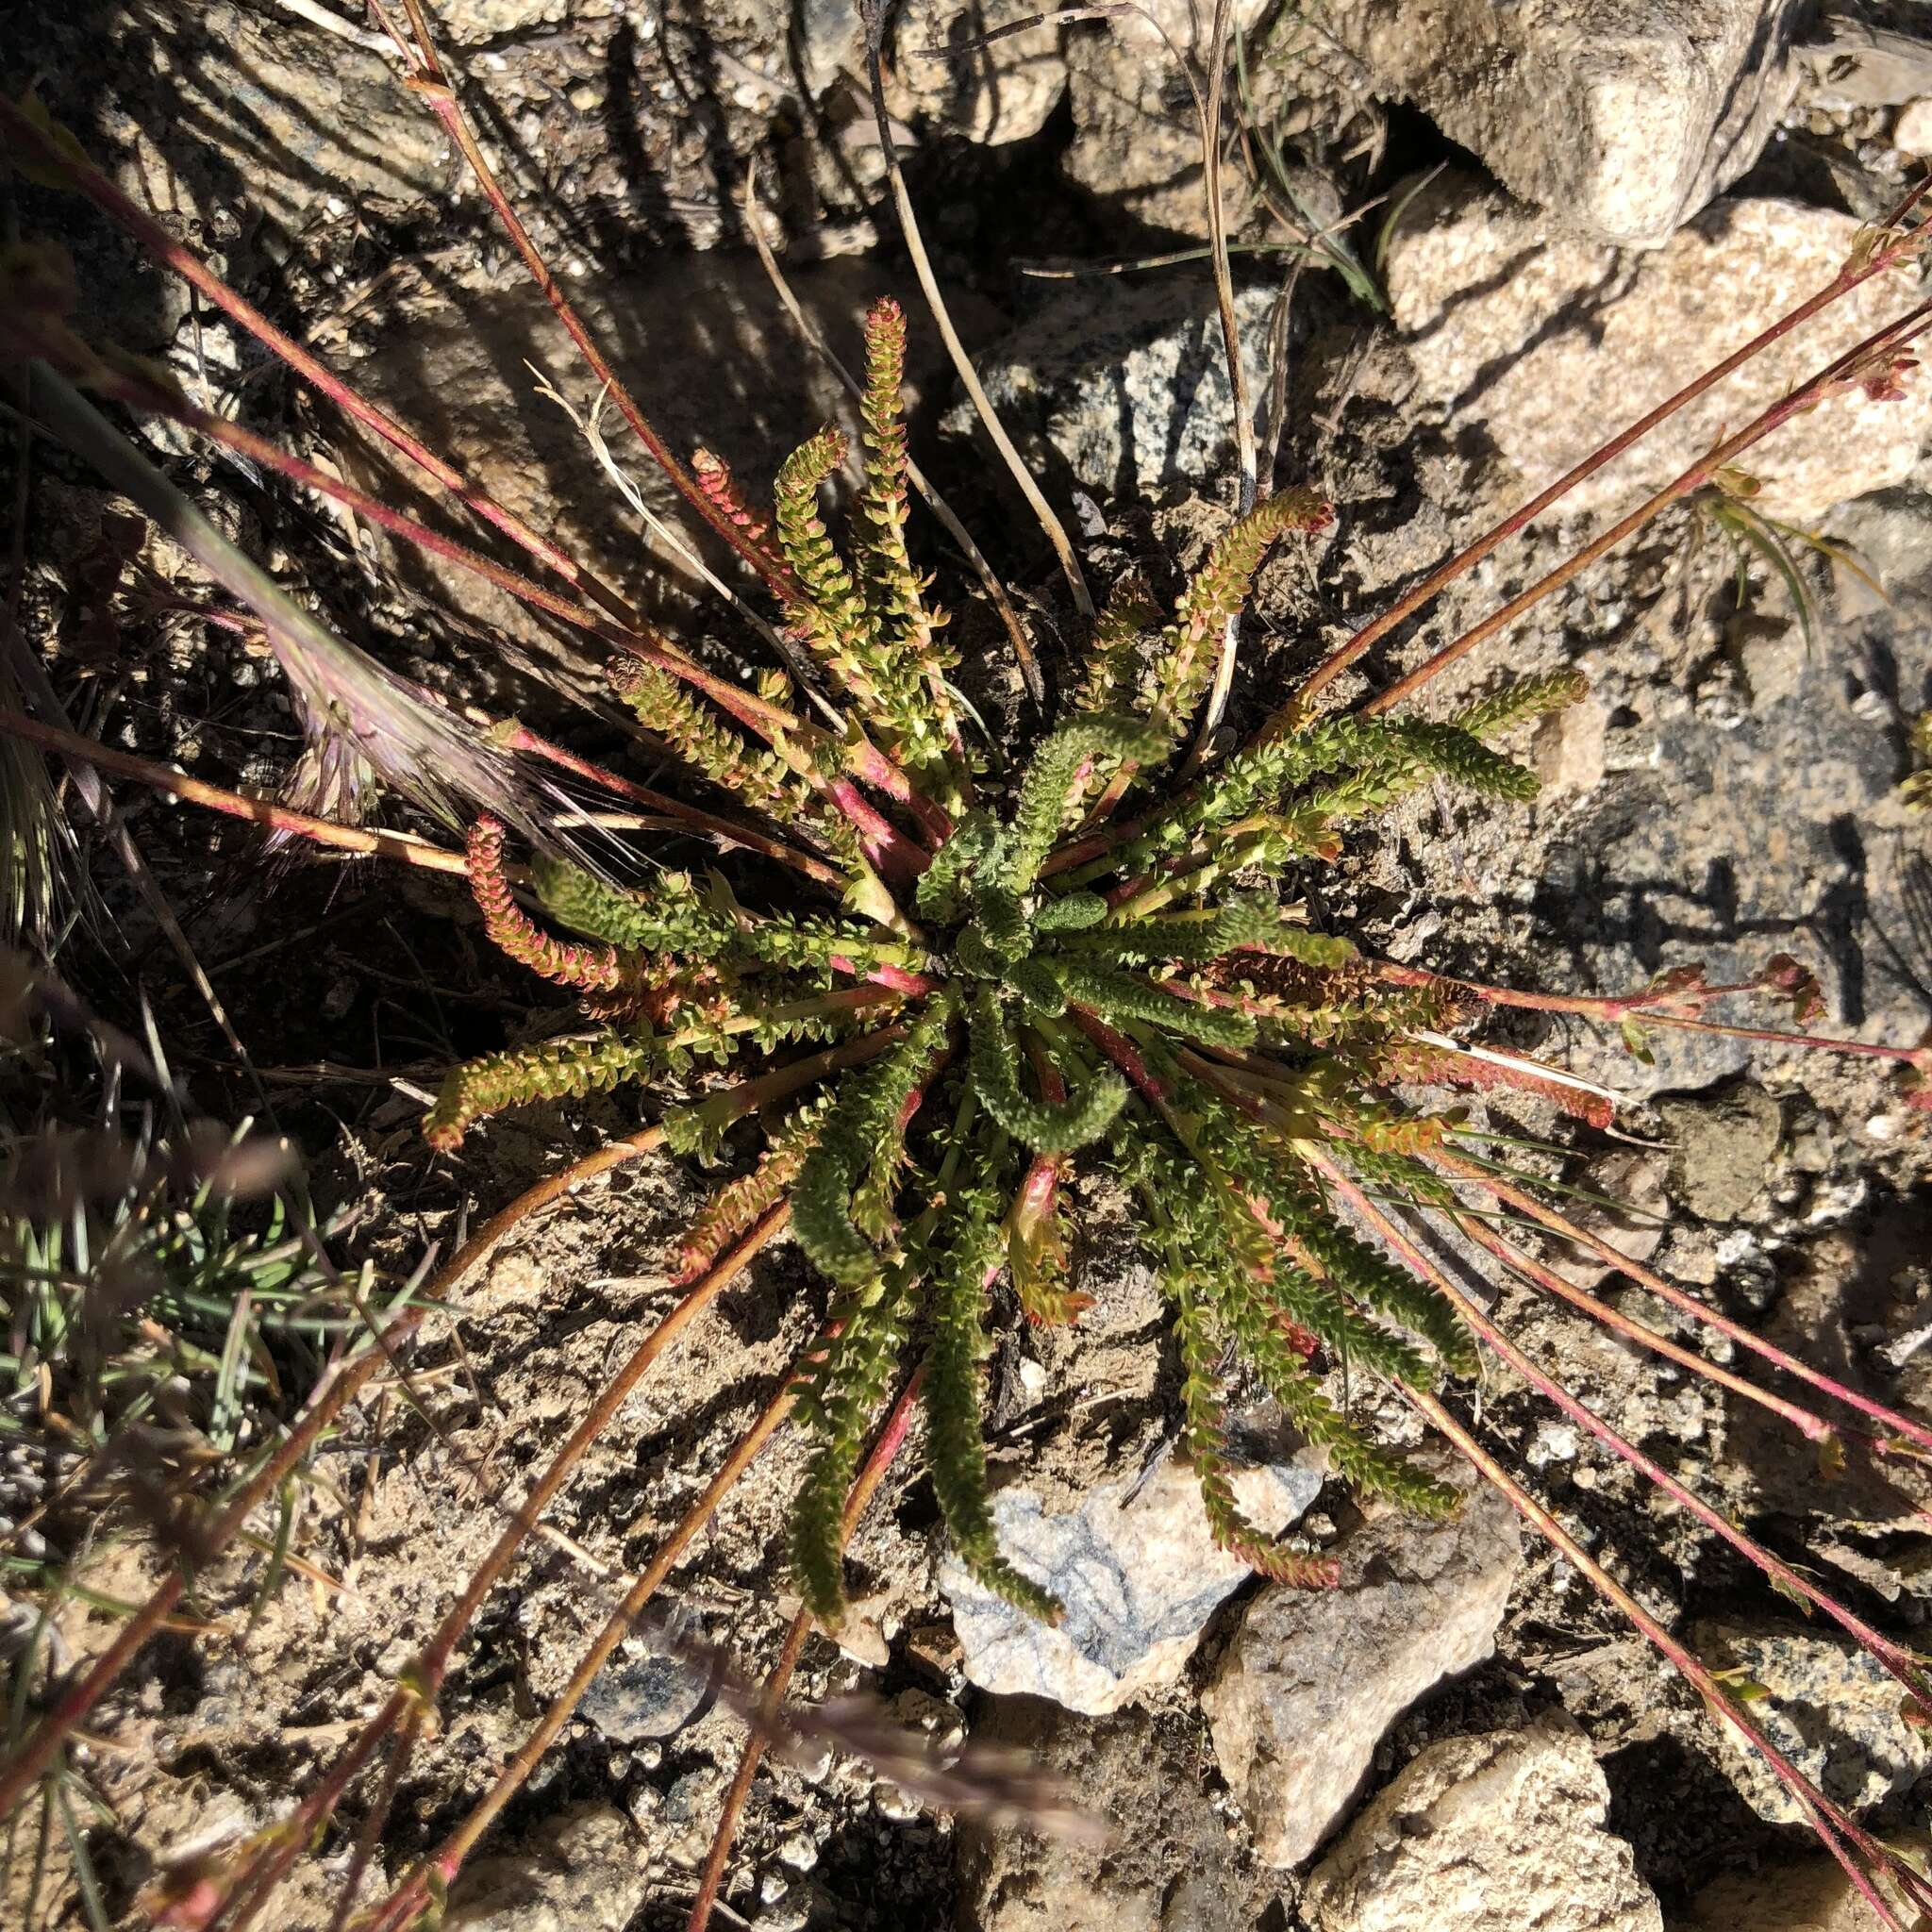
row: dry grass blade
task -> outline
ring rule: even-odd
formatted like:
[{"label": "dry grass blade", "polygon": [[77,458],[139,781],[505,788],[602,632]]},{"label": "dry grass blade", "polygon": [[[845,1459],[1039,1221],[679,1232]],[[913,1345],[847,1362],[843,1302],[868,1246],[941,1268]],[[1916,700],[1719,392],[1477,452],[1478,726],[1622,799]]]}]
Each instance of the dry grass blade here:
[{"label": "dry grass blade", "polygon": [[[1001,618],[1028,691],[1036,704],[1044,704],[1045,692],[1036,655],[1006,587],[962,523],[918,465],[908,460],[908,477],[970,563]],[[746,171],[742,196],[747,227],[767,275],[796,328],[855,399],[862,399],[862,388],[798,301],[765,233],[757,195],[756,164]]]},{"label": "dry grass blade", "polygon": [[1001,422],[955,328],[922,239],[916,214],[904,177],[885,100],[881,66],[885,11],[879,0],[858,0],[867,36],[867,58],[874,115],[901,229],[931,315],[978,418],[1034,513],[1056,554],[1078,615],[1091,622],[1097,613],[1067,529],[1049,504]]}]

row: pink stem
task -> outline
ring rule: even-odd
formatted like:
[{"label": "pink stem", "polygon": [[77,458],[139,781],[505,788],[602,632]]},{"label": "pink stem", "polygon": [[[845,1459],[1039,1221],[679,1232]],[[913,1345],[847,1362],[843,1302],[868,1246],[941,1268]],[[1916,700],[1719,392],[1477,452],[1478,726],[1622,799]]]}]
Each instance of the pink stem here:
[{"label": "pink stem", "polygon": [[1924,1683],[1910,1662],[1910,1655],[1846,1609],[1747,1536],[1539,1366],[1496,1327],[1480,1307],[1426,1257],[1327,1156],[1312,1148],[1302,1155],[1371,1229],[1422,1279],[1452,1304],[1487,1346],[1536,1390],[1766,1574],[1776,1586],[1793,1592],[1824,1612],[1879,1661],[1929,1717]]},{"label": "pink stem", "polygon": [[165,766],[45,724],[17,712],[0,710],[0,732],[110,774],[125,776],[229,816],[348,852],[377,856],[430,870],[468,874],[466,856],[392,833],[341,825],[263,799],[220,788]]},{"label": "pink stem", "polygon": [[1164,1111],[1171,1096],[1165,1083],[1150,1071],[1131,1041],[1106,1023],[1091,1009],[1071,1002],[1066,1011],[1076,1026],[1099,1046],[1108,1058],[1144,1096]]},{"label": "pink stem", "polygon": [[1932,1454],[1932,1430],[1825,1374],[1710,1307],[1541,1202],[1537,1197],[1440,1149],[1431,1158],[1441,1170],[1475,1185],[1607,1263],[1634,1283],[1703,1325],[1858,1411],[1891,1432]]},{"label": "pink stem", "polygon": [[1413,694],[1446,667],[1505,627],[1674,503],[1692,492],[1753,445],[1845,383],[1858,379],[1880,358],[1896,356],[1932,323],[1932,304],[1924,304],[1869,337],[1765,409],[1743,428],[1723,441],[1640,506],[1529,588],[1443,647],[1361,708],[1367,715],[1382,713]]},{"label": "pink stem", "polygon": [[[1593,452],[1555,482],[1425,577],[1421,583],[1357,632],[1316,668],[1290,703],[1272,715],[1262,730],[1272,736],[1306,713],[1309,702],[1338,675],[1391,630],[1588,477],[1624,453],[1674,414],[1850,291],[1916,254],[1924,242],[1923,230],[1915,229],[1857,268],[1847,265],[1828,284]],[[1907,194],[1885,224],[1889,227],[1901,223],[1932,184],[1921,181]]]},{"label": "pink stem", "polygon": [[0,128],[17,151],[58,174],[131,236],[150,255],[175,273],[347,414],[377,435],[475,514],[574,584],[579,585],[623,623],[635,624],[638,616],[624,600],[549,541],[535,533],[419,441],[412,433],[363,398],[298,342],[280,330],[92,165],[75,158],[42,133],[12,102],[0,95]]},{"label": "pink stem", "polygon": [[1858,1892],[1872,1906],[1888,1932],[1907,1932],[1867,1876],[1866,1866],[1888,1871],[1915,1904],[1932,1904],[1932,1890],[1893,1854],[1824,1796],[1775,1748],[1696,1656],[1682,1644],[1589,1554],[1542,1503],[1531,1496],[1434,1394],[1399,1383],[1400,1392],[1559,1554],[1653,1645],[1704,1698],[1708,1708],[1765,1761],[1798,1802]]}]

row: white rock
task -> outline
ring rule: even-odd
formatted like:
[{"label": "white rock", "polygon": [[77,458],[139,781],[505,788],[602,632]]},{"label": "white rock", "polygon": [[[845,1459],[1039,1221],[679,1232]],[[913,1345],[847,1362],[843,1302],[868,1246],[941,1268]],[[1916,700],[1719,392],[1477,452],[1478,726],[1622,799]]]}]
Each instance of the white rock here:
[{"label": "white rock", "polygon": [[[1657,252],[1636,258],[1581,242],[1546,242],[1541,217],[1465,177],[1445,177],[1420,195],[1390,245],[1386,273],[1393,314],[1419,375],[1421,394],[1449,408],[1452,425],[1482,433],[1521,474],[1525,489],[1542,488],[1591,451],[1610,426],[1633,419],[1835,277],[1855,244],[1859,225],[1846,214],[1765,198],[1719,204]],[[1580,516],[1630,506],[1897,312],[1896,291],[1878,276],[1678,413],[1564,500],[1567,512]],[[1777,517],[1809,523],[1837,503],[1905,481],[1932,425],[1932,383],[1908,376],[1903,400],[1877,403],[1855,391],[1790,420],[1739,459],[1764,486],[1755,507]]]},{"label": "white rock", "polygon": [[1374,92],[1414,101],[1450,136],[1478,155],[1504,185],[1577,232],[1622,244],[1655,245],[1755,163],[1795,90],[1795,74],[1784,52],[1790,8],[1774,0],[1448,0],[1424,7],[1407,0],[1329,0],[1321,11],[1324,32],[1367,68]]},{"label": "white rock", "polygon": [[575,1805],[545,1823],[514,1852],[475,1861],[463,1873],[443,1923],[451,1932],[622,1932],[641,1907],[649,1889],[648,1865],[633,1827],[616,1808],[597,1802]]},{"label": "white rock", "polygon": [[1924,97],[1908,103],[1900,110],[1892,131],[1892,143],[1902,153],[1919,158],[1932,157],[1932,97]]},{"label": "white rock", "polygon": [[890,101],[895,114],[929,116],[974,140],[993,145],[1029,139],[1042,128],[1067,88],[1067,72],[1056,25],[1035,26],[968,53],[929,54],[927,48],[956,49],[968,41],[1041,12],[1035,0],[996,0],[965,9],[954,0],[907,0],[895,12],[898,55]]},{"label": "white rock", "polygon": [[1485,1487],[1474,1491],[1458,1518],[1438,1524],[1393,1513],[1363,1528],[1340,1548],[1343,1580],[1334,1591],[1309,1591],[1271,1585],[1248,1605],[1205,1698],[1216,1756],[1249,1824],[1260,1862],[1286,1869],[1305,1860],[1347,1810],[1389,1724],[1432,1687],[1487,1657],[1522,1558],[1515,1517],[1505,1501]]},{"label": "white rock", "polygon": [[[1215,1607],[1254,1573],[1244,1561],[1215,1546],[1193,1471],[1166,1455],[1142,1480],[1098,1486],[1073,1510],[1050,1514],[1036,1493],[1018,1484],[999,1491],[992,1508],[1002,1548],[1024,1573],[1055,1591],[1067,1610],[1058,1627],[1047,1626],[983,1591],[950,1555],[941,1564],[938,1582],[951,1601],[966,1677],[988,1691],[1039,1695],[1090,1716],[1115,1711],[1138,1693],[1176,1680]],[[1298,1518],[1318,1493],[1323,1478],[1315,1457],[1303,1451],[1295,1459],[1236,1472],[1232,1480],[1242,1509],[1264,1531],[1275,1534]]]},{"label": "white rock", "polygon": [[1302,1905],[1314,1932],[1662,1932],[1660,1907],[1636,1873],[1629,1846],[1604,1829],[1608,1790],[1587,1740],[1567,1719],[1524,1730],[1449,1739],[1425,1748],[1368,1807],[1313,1875]]},{"label": "white rock", "polygon": [[[1900,1715],[1904,1690],[1874,1659],[1849,1643],[1796,1627],[1752,1628],[1712,1622],[1698,1627],[1693,1640],[1697,1652],[1715,1666],[1736,1670],[1771,1694],[1751,1699],[1748,1713],[1771,1742],[1834,1802],[1856,1814],[1911,1786],[1932,1763],[1932,1743]],[[1774,1824],[1804,1824],[1806,1814],[1760,1757],[1746,1749],[1726,1725],[1717,1727],[1725,1768],[1745,1799],[1761,1817]]]},{"label": "white rock", "polygon": [[1545,798],[1583,797],[1595,790],[1605,776],[1608,709],[1598,698],[1588,696],[1541,720],[1531,743],[1531,761],[1542,785]]}]

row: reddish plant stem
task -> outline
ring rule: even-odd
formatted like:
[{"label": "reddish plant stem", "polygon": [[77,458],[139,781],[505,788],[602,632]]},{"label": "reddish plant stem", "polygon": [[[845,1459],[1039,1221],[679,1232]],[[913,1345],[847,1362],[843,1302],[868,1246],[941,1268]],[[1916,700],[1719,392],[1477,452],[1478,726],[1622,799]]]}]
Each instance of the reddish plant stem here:
[{"label": "reddish plant stem", "polygon": [[[1905,1688],[1914,1704],[1931,1719],[1923,1678],[1905,1649],[1890,1641],[1750,1538],[1529,1357],[1350,1180],[1327,1155],[1313,1149],[1303,1156],[1360,1218],[1413,1273],[1452,1304],[1486,1346],[1549,1401],[1759,1570],[1775,1585],[1824,1612],[1865,1649]],[[1520,1259],[1500,1242],[1501,1257],[1514,1266]]]},{"label": "reddish plant stem", "polygon": [[[726,1796],[685,1932],[708,1932],[744,1805],[813,1622],[808,1611],[799,1611],[788,1630],[778,1657],[763,1687],[756,1726],[750,1734]],[[908,1435],[924,1373],[924,1363],[908,1378],[849,1492],[841,1522],[841,1548],[850,1539]]]},{"label": "reddish plant stem", "polygon": [[429,1643],[406,1669],[408,1673],[300,1807],[297,1817],[303,1829],[285,1831],[265,1868],[251,1876],[248,1916],[262,1903],[315,1828],[332,1810],[385,1737],[411,1714],[434,1707],[460,1638],[579,1460],[608,1425],[626,1398],[664,1350],[783,1228],[789,1218],[789,1204],[783,1202],[767,1212],[721,1260],[665,1314],[608,1383],[514,1511],[455,1604],[445,1613]]},{"label": "reddish plant stem", "polygon": [[791,1374],[788,1374],[780,1388],[634,1583],[578,1663],[569,1682],[498,1775],[486,1795],[427,1859],[418,1865],[386,1901],[371,1923],[370,1932],[400,1926],[428,1903],[431,1872],[444,1887],[453,1882],[465,1858],[533,1772],[598,1674],[681,1557],[788,1415],[793,1399]]},{"label": "reddish plant stem", "polygon": [[[10,1814],[30,1785],[46,1770],[62,1745],[172,1611],[187,1589],[187,1569],[177,1563],[143,1605],[125,1621],[109,1646],[81,1679],[66,1690],[0,1770],[0,1818]],[[206,1549],[218,1553],[241,1532],[249,1518],[308,1455],[327,1426],[429,1311],[425,1307],[406,1309],[382,1331],[375,1344],[335,1369],[315,1391],[304,1412],[276,1449],[217,1518],[206,1537]]]},{"label": "reddish plant stem", "polygon": [[1814,1443],[1832,1441],[1838,1433],[1817,1414],[1774,1394],[1589,1293],[1505,1241],[1498,1233],[1467,1215],[1452,1211],[1449,1218],[1464,1234],[1524,1279],[1569,1303],[1572,1307],[1639,1346],[1668,1358],[1692,1374],[1719,1384],[1740,1398],[1765,1407]]},{"label": "reddish plant stem", "polygon": [[1165,1083],[1150,1070],[1132,1041],[1085,1007],[1069,1002],[1066,1016],[1093,1041],[1141,1094],[1164,1113],[1170,1096]]},{"label": "reddish plant stem", "polygon": [[1410,696],[1448,666],[1500,631],[1671,506],[1703,485],[1749,448],[1798,414],[1821,402],[1834,386],[1856,377],[1877,358],[1898,353],[1932,324],[1932,303],[1924,304],[1866,339],[1773,404],[1740,430],[1724,439],[1644,502],[1533,585],[1447,644],[1361,708],[1367,716],[1384,712]]},{"label": "reddish plant stem", "polygon": [[498,727],[501,741],[508,748],[532,755],[646,808],[681,819],[692,829],[726,846],[738,846],[786,866],[838,892],[848,883],[843,875],[824,861],[729,815],[704,810],[634,782],[557,744],[512,720]]},{"label": "reddish plant stem", "polygon": [[[704,669],[687,652],[634,614],[617,625],[580,602],[562,595],[428,526],[232,423],[179,401],[153,385],[125,373],[101,375],[89,371],[97,387],[128,407],[175,421],[353,510],[392,536],[492,584],[507,594],[597,638],[611,648],[651,664],[700,691],[728,715],[775,747],[788,740],[808,749],[824,735],[781,708]],[[808,765],[804,774],[859,830],[869,855],[903,885],[916,880],[931,855],[904,835],[870,805],[847,779],[825,780]],[[950,831],[950,820],[913,789],[904,771],[859,736],[845,750],[854,773],[908,808],[936,844]],[[56,351],[58,345],[32,337],[30,344],[39,354]]]},{"label": "reddish plant stem", "polygon": [[341,825],[263,799],[217,787],[165,766],[42,724],[20,713],[0,709],[0,731],[61,756],[142,783],[223,813],[337,849],[394,859],[425,869],[468,874],[466,856],[392,833]]},{"label": "reddish plant stem", "polygon": [[795,593],[790,573],[720,508],[665,442],[603,354],[594,338],[555,279],[487,160],[434,49],[418,0],[405,0],[413,34],[419,72],[406,78],[404,85],[420,95],[463,156],[516,253],[598,383],[666,477],[703,520],[782,600]]},{"label": "reddish plant stem", "polygon": [[1704,1019],[1701,1015],[1673,1010],[1672,1006],[1692,1000],[1700,1007],[1724,995],[1766,992],[1764,984],[1751,980],[1715,987],[1640,991],[1624,995],[1554,994],[1523,991],[1381,961],[1370,961],[1377,978],[1389,984],[1415,988],[1436,987],[1460,993],[1488,1005],[1540,1011],[1571,1013],[1610,1022],[1640,1016],[1645,1024],[1850,1056],[1877,1058],[1915,1067],[1924,1064],[1927,1050],[1768,1028],[1743,1027]]},{"label": "reddish plant stem", "polygon": [[[1433,572],[1323,661],[1287,705],[1274,711],[1262,726],[1263,736],[1274,736],[1306,716],[1311,700],[1332,680],[1398,625],[1587,478],[1628,450],[1667,419],[1857,287],[1907,259],[1924,245],[1924,229],[1915,229],[1859,267],[1845,266],[1830,282],[1740,347],[1643,415]],[[1924,181],[1912,189],[1889,218],[1888,226],[1901,223],[1932,184]]]},{"label": "reddish plant stem", "polygon": [[1517,1511],[1703,1696],[1707,1707],[1766,1762],[1798,1802],[1861,1896],[1875,1909],[1888,1932],[1906,1932],[1867,1874],[1866,1866],[1888,1871],[1917,1905],[1932,1904],[1932,1890],[1895,1856],[1826,1798],[1770,1741],[1697,1657],[1682,1644],[1589,1554],[1544,1505],[1526,1491],[1434,1394],[1400,1383],[1399,1391]]},{"label": "reddish plant stem", "polygon": [[0,127],[11,146],[38,165],[55,171],[125,232],[153,258],[176,274],[348,415],[385,441],[468,509],[593,598],[622,624],[636,625],[639,616],[623,598],[555,544],[529,528],[427,447],[408,429],[370,403],[225,283],[91,163],[77,160],[46,138],[12,102],[0,95]]},{"label": "reddish plant stem", "polygon": [[[589,1155],[570,1167],[540,1182],[485,1224],[441,1274],[429,1293],[439,1300],[523,1220],[583,1182],[662,1144],[663,1129],[654,1126]],[[290,1819],[290,1834],[270,1851],[271,1864],[264,1874],[258,1863],[243,1870],[235,1888],[249,1887],[251,1896],[233,1932],[238,1932],[267,1899],[293,1858],[324,1824],[393,1719],[393,1697]],[[738,1118],[781,1100],[829,1074],[865,1062],[903,1038],[903,1029],[894,1025],[804,1058],[758,1079],[722,1090],[733,1098]],[[784,1415],[789,1393],[760,1418],[638,1582],[650,1584],[627,1614],[633,1618]],[[554,1731],[570,1714],[566,1707],[541,1744],[525,1746],[507,1768],[483,1808],[445,1842],[436,1857],[453,1857],[447,1877],[532,1770]],[[408,1885],[417,1887],[410,1910],[420,1909],[428,1895],[419,1887],[429,1867],[419,1867]],[[387,1902],[381,1923],[389,1924],[404,1892],[398,1891]],[[782,1219],[790,1211],[782,1206],[772,1212]],[[424,1707],[411,1697],[412,1713]]]},{"label": "reddish plant stem", "polygon": [[1440,1171],[1476,1186],[1600,1259],[1671,1307],[1780,1369],[1858,1411],[1886,1429],[1932,1454],[1932,1430],[1813,1368],[1695,1297],[1539,1200],[1536,1196],[1440,1148],[1430,1158]]}]

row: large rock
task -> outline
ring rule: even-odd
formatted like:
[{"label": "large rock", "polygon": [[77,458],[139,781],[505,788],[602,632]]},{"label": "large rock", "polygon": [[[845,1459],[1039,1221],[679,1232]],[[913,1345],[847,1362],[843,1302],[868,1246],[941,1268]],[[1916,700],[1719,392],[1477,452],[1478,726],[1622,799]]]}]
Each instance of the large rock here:
[{"label": "large rock", "polygon": [[[1693,1640],[1701,1656],[1717,1666],[1736,1671],[1769,1694],[1753,1698],[1748,1710],[1770,1742],[1840,1807],[1858,1813],[1910,1787],[1932,1764],[1932,1743],[1901,1715],[1904,1690],[1875,1660],[1848,1642],[1796,1627],[1756,1627],[1713,1623],[1699,1627]],[[1805,1812],[1762,1759],[1724,1725],[1717,1728],[1727,1772],[1757,1814],[1773,1824],[1803,1824]]]},{"label": "large rock", "polygon": [[1485,1487],[1476,1490],[1457,1520],[1438,1524],[1391,1514],[1359,1531],[1341,1547],[1344,1578],[1334,1591],[1305,1591],[1271,1586],[1249,1604],[1204,1698],[1218,1759],[1252,1829],[1258,1859],[1274,1867],[1291,1867],[1308,1857],[1351,1804],[1388,1724],[1431,1688],[1487,1657],[1522,1558],[1515,1518],[1507,1502]]},{"label": "large rock", "polygon": [[1067,89],[1067,70],[1055,26],[1040,25],[968,50],[966,42],[1041,14],[1033,0],[999,0],[967,8],[951,0],[906,0],[893,13],[898,54],[889,86],[889,102],[895,113],[928,117],[949,130],[992,145],[1024,140],[1040,132]]},{"label": "large rock", "polygon": [[518,1850],[473,1862],[463,1873],[443,1922],[449,1932],[624,1932],[649,1890],[648,1869],[634,1829],[622,1813],[605,1803],[585,1803],[572,1807],[544,1823]]},{"label": "large rock", "polygon": [[974,1742],[1015,1748],[1085,1805],[1102,1811],[1113,1835],[1102,1844],[962,1817],[958,1829],[958,1924],[974,1932],[1243,1932],[1259,1921],[1272,1890],[1237,1855],[1203,1776],[1198,1737],[1135,1710],[1097,1722],[1074,1719],[1031,1698],[999,1700],[974,1729]]},{"label": "large rock", "polygon": [[[1062,165],[1076,183],[1150,225],[1205,235],[1207,220],[1200,124],[1176,52],[1197,68],[1205,67],[1214,7],[1189,0],[1146,0],[1104,25],[1069,33],[1066,43],[1074,137]],[[1251,35],[1269,8],[1267,0],[1233,0],[1230,25]],[[1243,192],[1240,169],[1228,168],[1229,211],[1237,210]]]},{"label": "large rock", "polygon": [[[1078,287],[1028,320],[979,358],[979,372],[995,408],[1030,463],[1057,486],[1070,480],[1100,498],[1146,499],[1197,492],[1232,464],[1232,401],[1212,286],[1206,278],[1180,274],[1134,286]],[[1251,287],[1237,293],[1238,325],[1251,396],[1261,393],[1271,290]],[[963,403],[949,411],[942,427],[953,439],[974,437],[977,419]]]},{"label": "large rock", "polygon": [[[1594,449],[1610,427],[1637,417],[1835,277],[1856,245],[1859,225],[1847,214],[1765,198],[1717,205],[1654,254],[1634,258],[1586,242],[1547,241],[1545,218],[1460,175],[1427,188],[1410,208],[1390,244],[1386,264],[1390,299],[1425,396],[1448,410],[1451,429],[1480,433],[1520,472],[1526,489],[1541,489]],[[1897,287],[1878,276],[1681,411],[1564,499],[1571,515],[1627,507],[1678,473],[1809,375],[1900,312]],[[1795,417],[1739,459],[1763,486],[1755,505],[1773,516],[1808,523],[1840,502],[1905,482],[1932,426],[1932,385],[1908,380],[1903,399],[1877,403],[1856,391]],[[1613,397],[1606,393],[1606,371],[1615,372]]]},{"label": "large rock", "polygon": [[1368,1807],[1311,1878],[1302,1910],[1315,1932],[1662,1932],[1660,1907],[1636,1872],[1629,1846],[1604,1829],[1609,1792],[1586,1738],[1567,1720],[1524,1730],[1449,1739],[1425,1748]]},{"label": "large rock", "polygon": [[1543,0],[1530,7],[1509,0],[1330,0],[1321,10],[1322,42],[1363,64],[1371,92],[1416,103],[1452,138],[1474,152],[1507,188],[1577,231],[1621,244],[1657,244],[1756,162],[1794,91],[1796,74],[1786,58],[1786,39],[1804,8],[1792,0]]},{"label": "large rock", "polygon": [[[1036,1694],[1089,1715],[1111,1712],[1141,1692],[1176,1680],[1214,1609],[1253,1573],[1244,1561],[1216,1547],[1191,1468],[1165,1456],[1144,1478],[1095,1486],[1070,1510],[1055,1512],[1023,1483],[998,1493],[992,1509],[1002,1547],[1022,1571],[1058,1594],[1067,1613],[1058,1626],[1045,1625],[981,1589],[951,1556],[942,1560],[938,1580],[951,1602],[967,1677],[987,1690]],[[1323,1482],[1316,1458],[1305,1451],[1293,1457],[1235,1472],[1236,1496],[1253,1522],[1271,1534],[1286,1528],[1310,1506]]]},{"label": "large rock", "polygon": [[[1836,1859],[1821,1855],[1797,1863],[1747,1874],[1734,1872],[1717,1879],[1696,1893],[1687,1916],[1673,1923],[1670,1932],[1872,1932],[1876,1921],[1869,1906]],[[1927,1844],[1923,1833],[1897,1849],[1923,1860]]]}]

